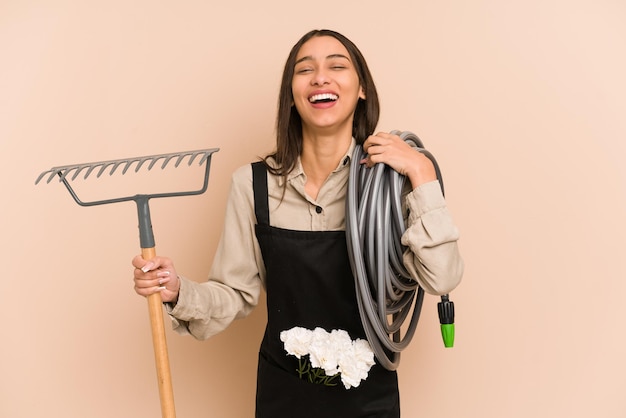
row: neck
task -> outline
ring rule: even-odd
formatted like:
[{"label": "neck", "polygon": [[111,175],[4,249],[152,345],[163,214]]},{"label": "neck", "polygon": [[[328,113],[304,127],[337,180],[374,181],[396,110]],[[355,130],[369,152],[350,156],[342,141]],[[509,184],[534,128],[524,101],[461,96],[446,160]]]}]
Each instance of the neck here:
[{"label": "neck", "polygon": [[326,173],[326,176],[335,169],[349,147],[352,139],[351,135],[339,137],[337,136],[323,136],[317,135],[313,137],[303,137],[303,148],[301,158],[302,164],[305,172],[309,177],[320,170]]},{"label": "neck", "polygon": [[307,178],[306,188],[309,195],[315,199],[319,190],[332,171],[334,171],[350,146],[352,140],[351,131],[340,135],[336,133],[330,135],[326,135],[322,133],[317,133],[303,132],[303,148],[301,158],[302,166]]}]

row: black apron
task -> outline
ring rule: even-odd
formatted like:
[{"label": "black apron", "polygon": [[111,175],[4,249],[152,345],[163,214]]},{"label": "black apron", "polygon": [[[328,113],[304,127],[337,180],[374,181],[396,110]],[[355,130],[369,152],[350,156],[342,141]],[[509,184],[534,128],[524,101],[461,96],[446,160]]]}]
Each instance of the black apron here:
[{"label": "black apron", "polygon": [[309,329],[320,327],[329,332],[334,329],[346,330],[353,340],[357,338],[366,339],[358,311],[353,278],[349,261],[344,231],[299,231],[283,229],[270,226],[268,205],[267,172],[263,163],[253,163],[253,185],[257,223],[255,230],[266,268],[267,324],[259,355],[256,404],[256,418],[263,418],[396,418],[400,417],[397,376],[395,371],[388,371],[377,363],[371,368],[367,379],[361,382],[359,386],[346,389],[337,377],[335,387],[311,383],[300,378],[297,372],[298,359],[286,352],[280,337],[280,332],[297,326]]}]

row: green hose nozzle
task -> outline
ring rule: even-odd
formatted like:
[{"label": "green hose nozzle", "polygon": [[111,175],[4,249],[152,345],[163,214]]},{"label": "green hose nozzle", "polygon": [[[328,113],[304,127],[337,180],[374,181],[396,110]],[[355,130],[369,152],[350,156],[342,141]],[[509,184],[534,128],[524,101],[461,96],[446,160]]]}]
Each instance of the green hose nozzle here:
[{"label": "green hose nozzle", "polygon": [[455,330],[454,319],[454,303],[449,300],[448,294],[441,296],[441,302],[438,303],[438,311],[441,328],[441,332],[445,348],[454,347]]}]

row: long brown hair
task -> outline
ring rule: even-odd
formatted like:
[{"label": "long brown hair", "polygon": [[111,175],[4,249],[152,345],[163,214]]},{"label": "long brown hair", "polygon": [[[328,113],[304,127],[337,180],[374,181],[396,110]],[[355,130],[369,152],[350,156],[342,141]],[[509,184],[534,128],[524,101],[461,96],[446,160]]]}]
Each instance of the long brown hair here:
[{"label": "long brown hair", "polygon": [[[277,143],[275,152],[264,158],[270,172],[276,175],[285,176],[295,167],[298,158],[302,151],[302,123],[300,115],[293,104],[292,81],[294,74],[296,57],[302,45],[313,37],[330,36],[342,43],[348,52],[357,72],[360,84],[365,94],[366,100],[359,99],[354,113],[352,134],[358,144],[362,144],[374,131],[378,122],[380,109],[378,96],[374,82],[364,57],[355,44],[343,35],[331,30],[324,29],[308,31],[292,48],[285,64],[278,100],[278,110],[276,124]],[[267,164],[267,159],[274,159],[275,164]]]}]

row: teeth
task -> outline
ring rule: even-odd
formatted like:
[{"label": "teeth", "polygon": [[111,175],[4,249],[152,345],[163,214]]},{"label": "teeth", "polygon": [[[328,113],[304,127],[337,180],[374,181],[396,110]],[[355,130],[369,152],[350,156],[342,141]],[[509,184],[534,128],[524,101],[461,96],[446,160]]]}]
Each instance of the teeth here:
[{"label": "teeth", "polygon": [[322,94],[318,94],[314,95],[309,98],[309,102],[313,103],[314,102],[325,100],[330,100],[334,101],[338,99],[338,96],[334,94],[329,93],[326,93]]}]

